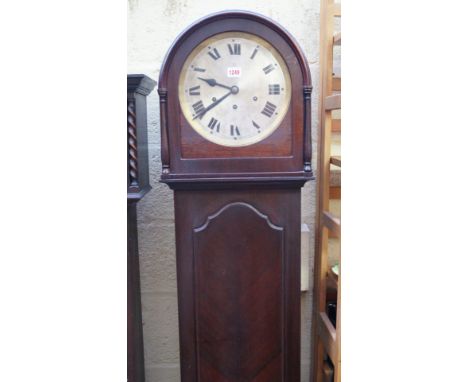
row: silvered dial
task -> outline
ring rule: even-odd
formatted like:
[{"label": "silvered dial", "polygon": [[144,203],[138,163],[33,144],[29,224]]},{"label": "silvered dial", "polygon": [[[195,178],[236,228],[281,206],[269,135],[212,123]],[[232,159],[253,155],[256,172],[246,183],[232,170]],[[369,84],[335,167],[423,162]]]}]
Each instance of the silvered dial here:
[{"label": "silvered dial", "polygon": [[291,80],[286,64],[276,49],[266,41],[252,34],[237,32],[230,32],[216,35],[206,40],[193,50],[186,60],[179,78],[179,100],[183,114],[194,130],[208,140],[221,145],[234,147],[251,145],[266,138],[278,128],[289,107],[291,95]]}]

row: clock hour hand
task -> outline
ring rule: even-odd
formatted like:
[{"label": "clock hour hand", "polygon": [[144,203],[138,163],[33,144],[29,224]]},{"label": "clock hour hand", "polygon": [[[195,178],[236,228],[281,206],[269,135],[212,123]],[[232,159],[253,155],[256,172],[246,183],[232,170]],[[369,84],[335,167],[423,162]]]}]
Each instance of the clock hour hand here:
[{"label": "clock hour hand", "polygon": [[231,87],[229,86],[218,83],[215,79],[206,79],[199,77],[197,78],[205,82],[212,87],[217,86],[225,88],[231,90]]},{"label": "clock hour hand", "polygon": [[212,109],[229,96],[229,95],[234,94],[234,93],[233,89],[238,87],[232,87],[229,92],[222,97],[217,100],[204,109],[192,119],[194,120],[200,117],[200,119],[210,110]]}]

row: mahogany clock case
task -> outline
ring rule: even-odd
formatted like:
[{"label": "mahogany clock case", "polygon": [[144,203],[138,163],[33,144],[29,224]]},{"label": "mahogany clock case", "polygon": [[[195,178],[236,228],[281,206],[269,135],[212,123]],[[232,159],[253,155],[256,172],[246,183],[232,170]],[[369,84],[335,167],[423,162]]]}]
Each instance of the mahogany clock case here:
[{"label": "mahogany clock case", "polygon": [[[301,186],[313,177],[311,169],[310,103],[311,87],[309,70],[306,59],[294,39],[278,24],[253,12],[219,12],[195,23],[178,37],[168,52],[161,71],[158,91],[160,96],[162,181],[174,189],[181,376],[183,382],[253,381],[260,382],[298,382],[300,378],[300,246]],[[284,119],[276,130],[262,141],[243,147],[224,147],[208,141],[194,131],[185,118],[179,105],[178,88],[180,72],[189,53],[203,41],[212,36],[229,31],[250,33],[259,36],[277,49],[290,71],[292,99]]]},{"label": "mahogany clock case", "polygon": [[[166,57],[160,75],[158,92],[160,96],[161,110],[162,157],[163,169],[162,180],[170,184],[172,180],[187,178],[254,177],[288,176],[299,177],[305,180],[311,179],[310,96],[311,92],[310,73],[306,59],[294,39],[281,26],[270,20],[251,12],[221,12],[201,20],[190,27],[177,38]],[[265,40],[275,47],[285,61],[291,75],[292,99],[289,109],[279,128],[271,135],[261,142],[246,147],[224,147],[208,141],[192,129],[182,113],[178,99],[178,87],[179,75],[187,57],[201,42],[214,35],[229,31],[233,32],[238,31],[256,35]]]}]

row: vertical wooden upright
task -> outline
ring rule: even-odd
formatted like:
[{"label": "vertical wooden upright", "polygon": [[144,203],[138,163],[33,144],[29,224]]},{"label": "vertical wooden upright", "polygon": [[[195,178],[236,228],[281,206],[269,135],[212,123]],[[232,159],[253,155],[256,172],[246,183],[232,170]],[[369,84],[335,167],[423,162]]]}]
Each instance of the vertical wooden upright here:
[{"label": "vertical wooden upright", "polygon": [[145,382],[144,369],[143,336],[142,326],[140,282],[138,247],[137,215],[136,204],[151,188],[149,182],[147,136],[146,107],[146,96],[155,88],[156,82],[143,75],[127,75],[127,82],[127,382]]},{"label": "vertical wooden upright", "polygon": [[[341,33],[334,33],[334,17],[341,17],[341,5],[331,0],[321,0],[320,62],[320,95],[319,100],[320,120],[318,162],[316,239],[314,277],[314,308],[312,333],[313,337],[313,358],[311,378],[311,382],[326,382],[330,381],[339,382],[341,378],[341,352],[340,348],[341,330],[341,287],[340,276],[333,273],[328,263],[328,245],[330,237],[340,238],[341,228],[340,219],[332,214],[330,210],[330,198],[336,198],[336,188],[330,182],[330,165],[341,166],[341,157],[331,157],[332,132],[341,130],[340,120],[332,120],[332,111],[341,108],[341,78],[333,75],[333,46],[341,44]],[[330,296],[330,289],[335,291],[336,303],[336,324],[333,323],[327,308],[327,292]]]}]

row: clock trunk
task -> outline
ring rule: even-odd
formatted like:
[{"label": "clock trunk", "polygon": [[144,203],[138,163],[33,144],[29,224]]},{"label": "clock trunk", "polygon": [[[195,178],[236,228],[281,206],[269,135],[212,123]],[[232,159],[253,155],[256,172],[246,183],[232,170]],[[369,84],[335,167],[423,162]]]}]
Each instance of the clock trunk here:
[{"label": "clock trunk", "polygon": [[181,349],[181,370],[183,381],[255,381],[262,382],[285,381],[299,381],[300,375],[300,189],[249,189],[232,190],[175,190],[175,199],[179,314]]}]

